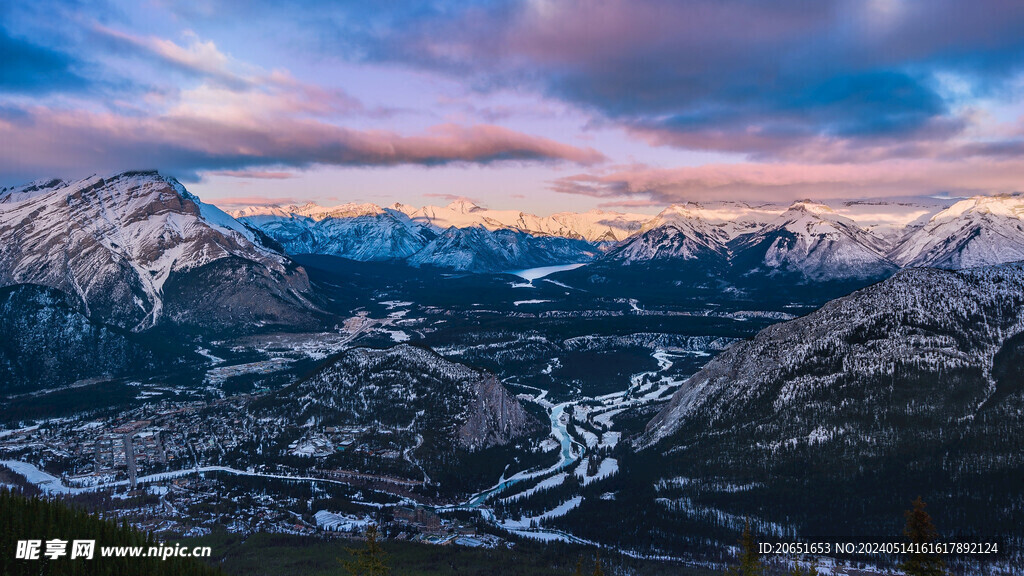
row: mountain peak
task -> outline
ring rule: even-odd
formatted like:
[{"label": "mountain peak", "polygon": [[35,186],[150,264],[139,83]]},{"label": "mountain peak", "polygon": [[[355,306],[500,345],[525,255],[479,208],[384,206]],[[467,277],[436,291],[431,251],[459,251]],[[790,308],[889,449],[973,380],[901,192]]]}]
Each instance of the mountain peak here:
[{"label": "mountain peak", "polygon": [[384,209],[377,205],[372,203],[361,203],[351,202],[336,206],[326,211],[329,216],[343,218],[347,217],[370,216],[380,215],[384,213]]},{"label": "mountain peak", "polygon": [[808,199],[795,201],[788,209],[790,211],[802,211],[817,214],[826,214],[824,213],[834,214],[834,210],[830,207],[824,204]]},{"label": "mountain peak", "polygon": [[[93,176],[65,185],[42,189],[14,202],[5,203],[0,213],[0,244],[13,248],[0,258],[0,284],[31,283],[51,287],[79,297],[88,316],[131,330],[149,329],[165,318],[170,322],[203,324],[223,321],[227,325],[255,316],[242,295],[266,297],[268,302],[288,300],[288,304],[268,306],[269,316],[287,308],[293,311],[306,306],[296,294],[309,289],[304,271],[290,272],[282,255],[262,245],[252,231],[213,205],[205,204],[173,178],[150,171],[132,171],[109,176]],[[218,313],[199,312],[191,290],[200,285],[208,287],[213,269],[226,276],[250,277],[250,273],[263,276],[255,285],[229,283],[206,300]]]},{"label": "mountain peak", "polygon": [[703,207],[697,202],[689,201],[683,204],[673,204],[661,211],[658,215],[660,218],[678,216],[688,218],[695,218],[699,217],[699,212]]},{"label": "mountain peak", "polygon": [[469,213],[483,209],[471,200],[466,198],[460,198],[455,200],[446,206],[447,209],[462,213]]},{"label": "mountain peak", "polygon": [[932,217],[925,225],[910,231],[900,242],[891,255],[894,260],[905,266],[921,266],[956,269],[1006,263],[1024,259],[1024,194],[977,196],[960,201]]},{"label": "mountain peak", "polygon": [[1019,219],[1024,219],[1024,194],[1016,193],[991,196],[976,196],[959,201],[932,217],[932,221],[937,222],[956,218],[971,213],[989,214]]}]

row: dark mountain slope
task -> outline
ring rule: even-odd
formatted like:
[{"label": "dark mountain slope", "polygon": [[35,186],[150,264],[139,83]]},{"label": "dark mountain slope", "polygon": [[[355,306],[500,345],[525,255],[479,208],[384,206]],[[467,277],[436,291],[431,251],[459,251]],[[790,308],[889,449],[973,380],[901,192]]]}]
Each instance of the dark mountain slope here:
[{"label": "dark mountain slope", "polygon": [[53,388],[69,384],[84,378],[129,376],[140,377],[157,370],[167,370],[187,361],[199,359],[188,350],[172,345],[157,346],[152,339],[91,320],[82,313],[77,299],[55,289],[32,285],[19,285],[0,289],[0,394],[28,392],[41,388]]},{"label": "dark mountain slope", "polygon": [[750,340],[733,346],[688,380],[650,424],[640,441],[641,456],[652,460],[635,480],[656,485],[656,510],[666,524],[681,526],[703,517],[704,524],[735,527],[748,514],[765,530],[780,536],[814,539],[898,534],[899,511],[918,494],[925,498],[946,535],[1001,540],[1020,538],[1019,527],[1024,520],[1024,438],[1024,380],[1020,361],[1024,352],[1024,264],[1014,264],[959,272],[922,269],[905,271],[886,281],[830,303],[806,317],[769,327]]}]

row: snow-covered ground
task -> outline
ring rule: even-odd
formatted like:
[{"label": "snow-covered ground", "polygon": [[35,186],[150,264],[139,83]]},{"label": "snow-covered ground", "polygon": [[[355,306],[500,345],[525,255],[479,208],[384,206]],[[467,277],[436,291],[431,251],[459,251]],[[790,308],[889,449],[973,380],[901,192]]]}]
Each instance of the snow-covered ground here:
[{"label": "snow-covered ground", "polygon": [[393,342],[399,343],[408,341],[411,339],[408,333],[400,330],[393,330],[381,329],[381,331],[389,335]]},{"label": "snow-covered ground", "polygon": [[574,473],[580,479],[585,486],[597,481],[607,478],[617,473],[619,469],[617,460],[613,458],[606,458],[600,462],[597,472],[592,476],[587,476],[588,464],[586,460],[582,461],[577,467]]},{"label": "snow-covered ground", "polygon": [[316,523],[319,528],[330,531],[346,532],[350,532],[364,528],[373,522],[369,516],[362,517],[331,512],[322,510],[315,513],[314,517]]},{"label": "snow-covered ground", "polygon": [[[125,486],[129,484],[128,480],[109,481],[73,487],[67,486],[58,478],[40,469],[31,463],[14,460],[0,460],[0,464],[25,477],[27,481],[35,485],[44,492],[58,494],[78,494]],[[300,482],[321,483],[340,485],[349,485],[343,481],[309,476],[277,474],[238,469],[222,466],[203,466],[194,468],[164,472],[138,477],[137,484],[143,484],[160,482],[194,474],[221,473],[243,476],[259,477]],[[397,495],[381,490],[373,491],[399,498],[398,503],[413,504],[407,497]]]},{"label": "snow-covered ground", "polygon": [[503,499],[503,501],[508,502],[528,498],[540,491],[555,487],[561,485],[565,481],[569,474],[563,472],[551,477],[543,480],[533,487],[521,493],[513,495]]},{"label": "snow-covered ground", "polygon": [[576,496],[539,515],[528,517],[521,517],[517,519],[504,520],[498,523],[502,527],[511,530],[519,530],[529,528],[535,524],[538,525],[544,520],[563,516],[580,505],[583,499],[582,496]]}]

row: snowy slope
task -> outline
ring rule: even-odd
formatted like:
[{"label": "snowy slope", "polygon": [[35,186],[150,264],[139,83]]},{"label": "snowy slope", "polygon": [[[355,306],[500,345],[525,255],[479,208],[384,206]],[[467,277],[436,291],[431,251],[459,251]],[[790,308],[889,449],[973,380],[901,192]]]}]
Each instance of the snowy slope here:
[{"label": "snowy slope", "polygon": [[726,236],[730,240],[740,235],[760,230],[786,210],[786,205],[766,204],[751,205],[743,202],[731,201],[709,201],[700,203],[689,202],[684,205],[688,213],[695,217],[700,219],[722,231]]},{"label": "snowy slope", "polygon": [[327,209],[311,204],[302,206],[246,208],[232,213],[240,220],[259,229],[281,244],[289,254],[320,254],[338,256],[360,261],[384,261],[405,259],[423,248],[435,235],[433,231],[412,221],[404,214],[395,210],[381,208],[372,204],[348,204]]},{"label": "snowy slope", "polygon": [[798,201],[785,212],[756,232],[740,236],[730,243],[735,265],[744,270],[761,270],[767,272],[792,272],[811,280],[822,280],[877,277],[892,273],[897,268],[885,258],[886,247],[884,241],[860,228],[854,221],[839,215],[827,206],[809,201]]},{"label": "snowy slope", "polygon": [[729,255],[726,246],[729,234],[709,223],[699,214],[699,206],[694,204],[670,206],[644,225],[640,233],[610,251],[601,261],[606,262],[615,262],[627,265],[639,262],[680,260],[723,259]]},{"label": "snowy slope", "polygon": [[[53,180],[53,186],[29,187],[4,192],[0,208],[0,285],[28,283],[54,287],[81,299],[88,315],[137,331],[155,326],[165,315],[165,286],[173,278],[180,289],[189,283],[183,278],[191,272],[213,273],[210,264],[219,263],[217,275],[228,273],[224,266],[257,274],[250,287],[237,286],[232,292],[270,289],[276,298],[301,308],[307,304],[301,294],[309,289],[306,275],[283,256],[259,244],[257,235],[216,207],[201,202],[176,181],[153,172],[128,172],[107,178],[96,176],[68,184]],[[232,290],[219,292],[226,297]]]},{"label": "snowy slope", "polygon": [[[766,328],[752,340],[734,345],[691,378],[647,428],[646,443],[668,436],[686,421],[697,416],[713,420],[741,415],[745,403],[754,401],[765,392],[762,386],[773,385],[774,409],[798,405],[807,393],[820,393],[819,387],[836,383],[835,373],[891,375],[896,364],[917,362],[937,370],[967,365],[991,366],[993,356],[1004,341],[1024,330],[1024,266],[1015,264],[955,272],[925,269],[904,270],[886,281],[831,302],[808,316]],[[821,361],[823,353],[843,359],[826,370],[812,371],[802,377],[800,367]]]},{"label": "snowy slope", "polygon": [[600,210],[593,210],[581,213],[564,212],[553,214],[542,222],[541,231],[556,236],[571,238],[579,238],[594,242],[614,242],[621,241],[638,232],[645,222],[650,221],[650,216],[642,214],[619,213]]},{"label": "snowy slope", "polygon": [[519,231],[506,229],[490,230],[480,227],[458,228],[453,226],[444,231],[422,249],[407,260],[410,265],[418,267],[425,266],[472,272],[497,272],[509,270],[588,261],[597,254],[592,245],[583,241],[557,237],[535,236]]},{"label": "snowy slope", "polygon": [[975,197],[961,201],[935,215],[922,226],[911,228],[891,253],[891,258],[903,266],[914,267],[935,267],[951,269],[968,268],[1024,260],[1024,194],[987,197]]},{"label": "snowy slope", "polygon": [[306,428],[319,429],[325,426],[352,426],[399,429],[409,432],[402,447],[413,450],[426,461],[443,454],[449,457],[457,449],[472,451],[503,444],[541,428],[540,423],[526,411],[493,375],[445,359],[430,350],[404,344],[385,350],[357,348],[346,351],[305,379],[276,393],[260,409],[276,417],[284,417]]},{"label": "snowy slope", "polygon": [[31,182],[27,184],[12,187],[0,188],[0,204],[7,203],[18,203],[38,195],[43,194],[68,185],[66,181],[59,179],[45,179]]},{"label": "snowy slope", "polygon": [[1019,435],[1024,419],[1024,265],[1017,263],[959,271],[913,269],[834,301],[807,316],[768,327],[751,340],[736,343],[687,380],[634,444],[644,450],[657,494],[655,505],[681,518],[700,518],[709,507],[735,518],[756,517],[760,523],[776,523],[805,538],[844,538],[882,526],[898,526],[897,512],[918,495],[934,507],[937,522],[978,538],[1020,533],[1017,507],[997,504],[1020,499],[1020,471],[1024,465]]},{"label": "snowy slope", "polygon": [[[493,272],[539,266],[590,261],[597,253],[595,246],[583,239],[584,234],[551,218],[561,218],[572,224],[572,218],[564,214],[544,219],[520,212],[485,210],[467,201],[457,201],[444,208],[430,207],[415,209],[399,204],[384,209],[372,204],[349,204],[331,208],[322,208],[313,204],[283,207],[250,207],[231,213],[242,221],[259,229],[278,242],[291,254],[311,253],[338,256],[361,261],[405,261],[414,266],[430,266],[460,271]],[[601,222],[583,230],[586,234],[612,240],[626,233],[617,226],[629,226],[629,222],[608,213],[578,218],[574,225]]]}]

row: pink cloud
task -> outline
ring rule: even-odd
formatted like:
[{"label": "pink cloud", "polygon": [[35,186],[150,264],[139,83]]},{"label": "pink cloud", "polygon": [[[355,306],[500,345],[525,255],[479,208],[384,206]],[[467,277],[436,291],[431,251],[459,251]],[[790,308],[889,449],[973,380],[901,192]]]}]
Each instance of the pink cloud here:
[{"label": "pink cloud", "polygon": [[673,168],[657,168],[641,165],[619,167],[607,173],[578,174],[555,180],[550,187],[557,192],[611,199],[608,204],[619,206],[675,203],[693,200],[731,199],[777,201],[785,201],[808,197],[816,199],[845,198],[865,198],[932,194],[943,192],[968,195],[1017,192],[1024,189],[1024,157],[1000,158],[974,157],[955,161],[931,159],[899,159],[860,164],[742,163]]},{"label": "pink cloud", "polygon": [[479,200],[461,195],[442,193],[426,193],[422,195],[425,197],[438,198],[449,202],[466,201],[475,204],[480,204]]},{"label": "pink cloud", "polygon": [[613,208],[640,208],[663,207],[665,203],[661,201],[653,199],[633,199],[629,200],[617,200],[598,203],[598,208],[604,209]]},{"label": "pink cloud", "polygon": [[102,25],[97,23],[92,26],[92,30],[101,36],[120,44],[131,48],[134,53],[145,53],[176,68],[211,78],[236,87],[243,87],[256,83],[253,75],[241,72],[239,63],[219,50],[214,42],[201,40],[193,34],[188,35],[190,41],[188,45],[180,45],[170,40],[153,36],[139,36]]},{"label": "pink cloud", "polygon": [[19,143],[0,158],[0,171],[8,173],[31,172],[46,174],[59,174],[153,167],[173,173],[213,170],[240,170],[263,166],[306,166],[314,164],[348,166],[439,165],[455,163],[534,162],[571,162],[586,165],[602,161],[604,156],[592,148],[582,148],[492,125],[437,125],[416,136],[381,130],[356,130],[309,118],[297,118],[287,113],[249,108],[224,107],[223,102],[205,99],[186,102],[165,114],[154,116],[126,116],[110,113],[58,110],[41,107],[26,108],[16,121],[0,118],[0,127],[7,141]]},{"label": "pink cloud", "polygon": [[236,208],[252,206],[279,206],[300,205],[305,203],[305,201],[290,197],[243,196],[231,196],[233,197],[216,198],[211,201],[220,208]]},{"label": "pink cloud", "polygon": [[291,172],[273,171],[264,171],[248,169],[244,170],[218,170],[206,172],[203,175],[214,176],[249,179],[268,179],[272,180],[289,179],[296,177],[296,174]]}]

